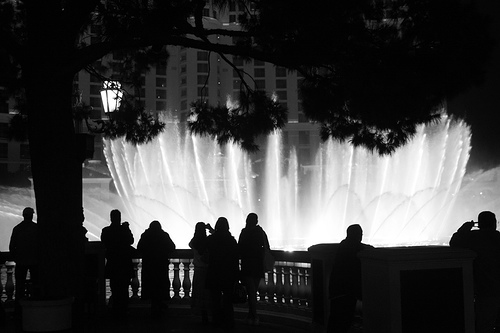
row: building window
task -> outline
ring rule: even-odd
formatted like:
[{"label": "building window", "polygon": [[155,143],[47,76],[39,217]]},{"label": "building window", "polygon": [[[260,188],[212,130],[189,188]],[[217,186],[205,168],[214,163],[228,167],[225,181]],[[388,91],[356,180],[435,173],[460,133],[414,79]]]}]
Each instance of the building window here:
[{"label": "building window", "polygon": [[198,75],[197,78],[197,84],[201,85],[205,85],[208,81],[208,76],[206,75]]},{"label": "building window", "polygon": [[156,69],[156,75],[166,75],[166,64],[157,64]]},{"label": "building window", "polygon": [[182,110],[186,110],[187,108],[187,100],[182,100],[180,104],[181,111]]},{"label": "building window", "polygon": [[30,159],[30,153],[29,144],[20,144],[20,158],[23,159]]},{"label": "building window", "polygon": [[102,102],[100,97],[90,97],[89,102],[90,102],[90,106],[94,108],[101,108],[102,106]]},{"label": "building window", "polygon": [[308,119],[303,112],[298,112],[298,120],[300,123],[304,123],[309,121]]},{"label": "building window", "polygon": [[0,138],[5,139],[7,139],[8,138],[9,126],[7,123],[0,123]]},{"label": "building window", "polygon": [[209,64],[207,63],[198,63],[197,65],[197,69],[198,73],[208,73],[209,71]]},{"label": "building window", "polygon": [[198,92],[198,95],[199,97],[208,96],[209,92],[208,87],[199,87],[197,88]]},{"label": "building window", "polygon": [[[239,72],[235,69],[233,69],[233,78],[238,78],[240,77]],[[244,69],[240,69],[241,71]]]},{"label": "building window", "polygon": [[310,142],[310,135],[309,131],[300,131],[298,132],[299,136],[299,144],[304,145],[308,145]]},{"label": "building window", "polygon": [[287,87],[287,83],[286,79],[279,79],[277,80],[276,81],[276,89],[286,89]]},{"label": "building window", "polygon": [[165,88],[166,86],[166,78],[162,78],[158,77],[156,79],[156,87],[161,87]]},{"label": "building window", "polygon": [[156,99],[166,99],[166,90],[164,89],[156,89]]},{"label": "building window", "polygon": [[90,82],[102,84],[102,83],[101,79],[93,75],[90,75]]},{"label": "building window", "polygon": [[97,85],[91,84],[90,87],[90,95],[95,95],[100,96],[100,92],[102,88],[102,86],[101,85]]},{"label": "building window", "polygon": [[286,77],[286,68],[282,67],[276,67],[275,69],[276,73],[276,77]]},{"label": "building window", "polygon": [[186,65],[182,65],[181,68],[180,73],[182,74],[186,73]]},{"label": "building window", "polygon": [[283,91],[276,91],[276,93],[278,97],[279,100],[287,100],[287,91],[285,90]]},{"label": "building window", "polygon": [[231,14],[230,16],[229,14],[229,23],[236,23],[236,15]]},{"label": "building window", "polygon": [[233,64],[238,67],[238,66],[240,67],[244,66],[244,62],[243,58],[239,57],[233,56]]},{"label": "building window", "polygon": [[198,51],[197,54],[197,60],[200,61],[208,61],[209,57],[209,53],[205,51]]},{"label": "building window", "polygon": [[187,95],[187,89],[183,88],[182,90],[181,88],[181,97],[186,97]]},{"label": "building window", "polygon": [[254,76],[257,77],[265,77],[265,69],[263,68],[254,68]]},{"label": "building window", "polygon": [[180,61],[183,62],[185,62],[187,59],[187,55],[184,51],[184,53],[181,53],[180,57]]},{"label": "building window", "polygon": [[186,85],[187,83],[187,79],[184,75],[182,78],[181,76],[181,85]]},{"label": "building window", "polygon": [[255,80],[255,89],[258,90],[264,90],[266,89],[265,80]]},{"label": "building window", "polygon": [[156,101],[156,110],[158,111],[162,111],[166,110],[166,102],[164,101]]},{"label": "building window", "polygon": [[240,89],[241,85],[241,81],[239,80],[234,80],[233,83],[233,89]]},{"label": "building window", "polygon": [[4,142],[0,143],[0,158],[8,158],[8,143],[2,143]]}]

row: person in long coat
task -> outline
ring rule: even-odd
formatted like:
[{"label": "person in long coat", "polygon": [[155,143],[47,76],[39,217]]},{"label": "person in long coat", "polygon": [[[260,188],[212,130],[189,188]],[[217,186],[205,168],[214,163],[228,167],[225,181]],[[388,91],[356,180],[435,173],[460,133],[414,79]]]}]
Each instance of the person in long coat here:
[{"label": "person in long coat", "polygon": [[209,262],[207,272],[206,286],[210,291],[212,306],[212,318],[215,325],[219,325],[229,329],[234,327],[234,310],[232,300],[232,296],[235,284],[238,280],[239,270],[239,263],[237,242],[230,232],[228,221],[225,217],[220,217],[215,224],[215,230],[213,234],[207,237],[207,242],[206,249],[208,250]]},{"label": "person in long coat", "polygon": [[144,231],[138,243],[137,248],[142,256],[141,291],[141,298],[146,300],[151,299],[151,310],[153,315],[159,315],[164,304],[163,302],[169,299],[169,280],[168,273],[169,259],[175,249],[175,245],[167,232],[162,229],[160,222],[155,220],[150,223],[149,228]]},{"label": "person in long coat", "polygon": [[257,290],[260,282],[264,275],[264,271],[263,262],[265,250],[270,248],[269,242],[266,233],[258,224],[258,216],[254,213],[249,213],[246,219],[246,227],[241,231],[238,242],[238,246],[241,260],[241,279],[247,290],[248,296],[249,311],[247,321],[251,324],[258,325],[259,321],[256,310],[257,300]]}]

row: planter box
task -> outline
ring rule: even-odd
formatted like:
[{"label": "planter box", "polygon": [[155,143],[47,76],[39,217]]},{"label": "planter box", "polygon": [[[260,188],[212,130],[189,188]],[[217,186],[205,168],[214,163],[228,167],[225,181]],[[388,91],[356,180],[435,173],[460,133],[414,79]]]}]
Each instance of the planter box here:
[{"label": "planter box", "polygon": [[72,308],[73,298],[67,298],[69,299],[57,300],[48,300],[44,301],[40,300],[21,300],[20,302],[22,309],[22,323],[23,331],[30,332],[44,332],[66,330],[71,328],[72,324]]}]

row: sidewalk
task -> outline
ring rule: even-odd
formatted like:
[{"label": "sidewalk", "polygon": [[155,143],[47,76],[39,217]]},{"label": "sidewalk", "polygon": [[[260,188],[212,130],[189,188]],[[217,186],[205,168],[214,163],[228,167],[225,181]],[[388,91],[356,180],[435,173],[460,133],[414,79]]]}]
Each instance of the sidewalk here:
[{"label": "sidewalk", "polygon": [[[143,304],[136,304],[131,306],[127,316],[122,318],[116,318],[106,313],[102,315],[90,316],[84,320],[81,324],[74,323],[72,329],[67,331],[69,333],[139,333],[143,332],[152,333],[165,333],[170,332],[174,333],[193,332],[222,333],[226,332],[245,333],[255,332],[264,333],[276,333],[280,332],[295,333],[311,332],[311,324],[305,320],[288,316],[278,316],[272,315],[263,311],[260,315],[260,324],[256,326],[247,325],[245,321],[246,315],[246,308],[235,307],[235,326],[233,330],[229,331],[214,327],[210,324],[203,324],[200,318],[192,314],[188,306],[178,305],[174,305],[165,311],[163,317],[156,319],[151,318],[149,307]],[[23,333],[22,327],[20,322],[16,321],[12,312],[7,312],[6,322],[0,327],[0,331],[6,333]]]}]

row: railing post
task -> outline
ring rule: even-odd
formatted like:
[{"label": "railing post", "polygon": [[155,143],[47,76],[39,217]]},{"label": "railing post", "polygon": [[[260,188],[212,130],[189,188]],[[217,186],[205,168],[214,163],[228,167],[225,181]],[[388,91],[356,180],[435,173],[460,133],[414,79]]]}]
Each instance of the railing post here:
[{"label": "railing post", "polygon": [[291,296],[290,273],[290,267],[284,265],[283,270],[284,284],[283,288],[284,292],[284,298],[285,304],[290,305]]},{"label": "railing post", "polygon": [[306,306],[307,293],[306,278],[305,268],[299,267],[301,268],[298,268],[299,281],[300,281],[298,294],[301,306]]},{"label": "railing post", "polygon": [[276,289],[275,287],[276,293],[276,299],[278,304],[283,304],[283,289],[284,291],[283,284],[283,279],[282,266],[280,265],[276,265]]},{"label": "railing post", "polygon": [[134,258],[133,260],[132,258],[133,266],[133,276],[131,282],[132,295],[131,298],[133,300],[138,300],[139,298],[138,294],[140,286],[140,283],[138,275],[138,267],[141,260],[139,259]]},{"label": "railing post", "polygon": [[267,281],[267,295],[268,301],[270,304],[274,304],[275,302],[275,287],[274,272],[276,268],[275,266],[272,271],[266,273],[268,277]]},{"label": "railing post", "polygon": [[7,301],[12,301],[13,299],[15,286],[14,285],[13,273],[14,271],[15,263],[11,261],[5,262],[7,277],[5,288],[6,295],[7,297]]},{"label": "railing post", "polygon": [[299,304],[299,299],[298,292],[299,288],[298,283],[298,267],[295,266],[295,263],[294,265],[291,269],[292,281],[291,291],[293,306],[298,308]]},{"label": "railing post", "polygon": [[174,275],[172,284],[173,288],[174,295],[173,298],[175,300],[179,300],[181,299],[180,294],[181,283],[180,278],[180,260],[178,259],[176,260],[172,260]]},{"label": "railing post", "polygon": [[183,279],[182,286],[184,294],[183,301],[189,303],[190,301],[190,293],[192,282],[191,284],[190,275],[190,259],[182,259],[183,267]]}]

